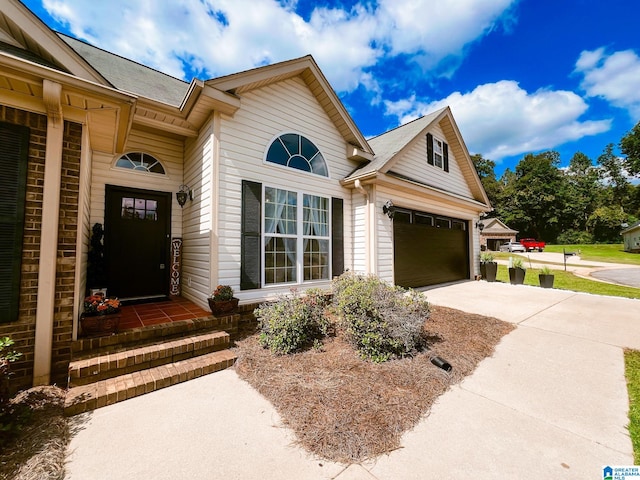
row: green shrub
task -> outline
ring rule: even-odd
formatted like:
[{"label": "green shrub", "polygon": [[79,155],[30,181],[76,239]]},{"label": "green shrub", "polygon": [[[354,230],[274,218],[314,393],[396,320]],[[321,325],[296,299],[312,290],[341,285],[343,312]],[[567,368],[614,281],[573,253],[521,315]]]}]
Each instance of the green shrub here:
[{"label": "green shrub", "polygon": [[429,316],[429,304],[421,294],[413,291],[408,292],[401,288],[391,286],[374,276],[365,276],[346,273],[333,280],[333,303],[339,315],[348,340],[358,351],[361,357],[376,362],[382,362],[395,358],[413,355],[424,346],[424,324]]},{"label": "green shrub", "polygon": [[14,343],[14,341],[8,337],[1,337],[0,340],[0,447],[15,435],[20,428],[24,420],[24,412],[9,402],[10,398],[9,379],[11,375],[10,364],[16,361],[22,355],[11,348]]},{"label": "green shrub", "polygon": [[326,295],[318,289],[309,289],[304,297],[294,290],[290,295],[282,296],[275,302],[261,304],[254,312],[258,319],[261,331],[258,339],[262,345],[277,354],[286,354],[298,351],[313,344],[318,349],[319,339],[327,334],[330,324],[324,313],[327,302]]}]

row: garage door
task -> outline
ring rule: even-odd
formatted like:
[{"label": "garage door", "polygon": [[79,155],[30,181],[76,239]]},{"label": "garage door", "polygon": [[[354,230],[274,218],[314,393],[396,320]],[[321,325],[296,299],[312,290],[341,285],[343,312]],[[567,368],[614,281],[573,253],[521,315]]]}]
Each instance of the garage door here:
[{"label": "garage door", "polygon": [[460,280],[469,279],[469,244],[467,222],[464,220],[421,212],[400,209],[396,209],[393,221],[394,229],[394,267],[395,283],[400,286],[413,288]]}]

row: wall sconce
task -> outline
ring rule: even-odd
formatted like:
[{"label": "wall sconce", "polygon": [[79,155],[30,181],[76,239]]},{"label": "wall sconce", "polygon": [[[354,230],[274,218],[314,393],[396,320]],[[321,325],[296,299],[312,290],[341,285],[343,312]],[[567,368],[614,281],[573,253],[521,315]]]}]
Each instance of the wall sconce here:
[{"label": "wall sconce", "polygon": [[479,216],[479,220],[476,224],[476,229],[477,227],[482,234],[482,232],[485,226],[482,220],[486,215],[486,213],[482,212]]},{"label": "wall sconce", "polygon": [[390,219],[393,219],[395,212],[396,209],[391,200],[389,200],[382,206],[383,213],[387,215]]},{"label": "wall sconce", "polygon": [[181,208],[183,207],[188,199],[192,201],[193,199],[193,192],[191,188],[187,185],[182,184],[184,185],[180,185],[179,190],[176,194],[176,198]]}]

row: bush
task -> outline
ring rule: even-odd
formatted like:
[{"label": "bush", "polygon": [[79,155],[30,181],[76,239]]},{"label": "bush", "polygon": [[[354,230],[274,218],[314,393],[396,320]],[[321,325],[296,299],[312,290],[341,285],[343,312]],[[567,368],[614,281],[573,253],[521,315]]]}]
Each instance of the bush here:
[{"label": "bush", "polygon": [[286,354],[298,351],[310,345],[318,346],[318,340],[327,334],[330,324],[324,313],[327,302],[325,294],[317,289],[309,289],[303,297],[296,291],[292,291],[291,295],[283,296],[274,302],[262,304],[253,312],[258,319],[261,331],[259,338],[260,343],[266,348],[277,354]]},{"label": "bush", "polygon": [[7,337],[1,337],[0,340],[0,447],[4,445],[19,429],[23,421],[23,412],[14,405],[9,402],[10,398],[9,379],[11,375],[10,364],[16,361],[22,355],[11,348],[15,341]]},{"label": "bush", "polygon": [[572,230],[568,230],[558,235],[555,243],[562,245],[576,245],[593,244],[593,237],[590,233],[585,231]]},{"label": "bush", "polygon": [[424,325],[429,316],[429,304],[421,294],[391,286],[374,276],[364,276],[346,273],[333,280],[333,303],[339,315],[348,340],[358,351],[361,357],[376,362],[382,362],[395,358],[413,355],[424,346]]}]

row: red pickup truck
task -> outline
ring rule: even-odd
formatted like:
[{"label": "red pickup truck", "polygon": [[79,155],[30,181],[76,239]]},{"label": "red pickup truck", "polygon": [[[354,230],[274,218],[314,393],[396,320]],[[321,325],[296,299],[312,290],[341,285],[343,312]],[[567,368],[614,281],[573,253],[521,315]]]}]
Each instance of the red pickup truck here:
[{"label": "red pickup truck", "polygon": [[543,251],[546,245],[545,242],[535,240],[534,238],[522,238],[524,239],[520,239],[520,242],[525,248],[527,252],[537,250],[541,253]]}]

